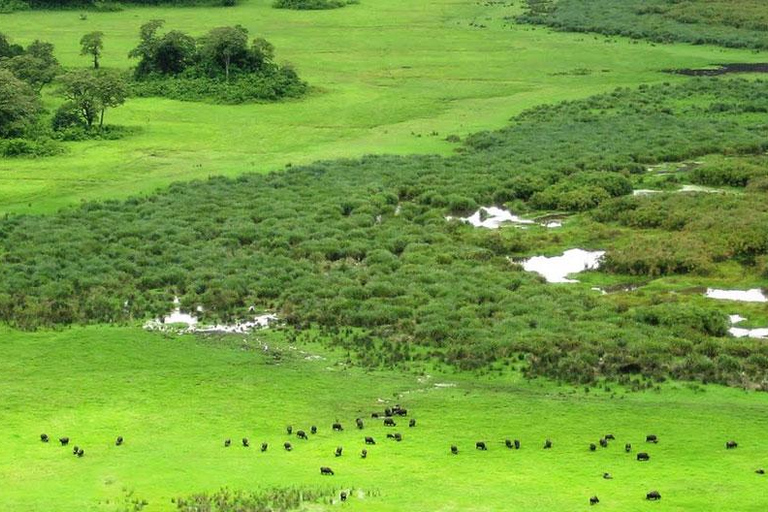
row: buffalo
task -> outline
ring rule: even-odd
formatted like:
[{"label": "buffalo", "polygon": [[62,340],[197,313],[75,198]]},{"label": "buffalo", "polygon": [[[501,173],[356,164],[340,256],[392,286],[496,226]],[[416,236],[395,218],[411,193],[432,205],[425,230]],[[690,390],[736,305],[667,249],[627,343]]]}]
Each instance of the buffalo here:
[{"label": "buffalo", "polygon": [[371,414],[371,418],[378,419],[380,416],[380,414],[376,412],[375,412]]},{"label": "buffalo", "polygon": [[615,440],[615,438],[613,434],[608,434],[603,437],[607,440]]},{"label": "buffalo", "polygon": [[595,451],[597,447],[594,443],[590,443],[589,447],[590,451]]},{"label": "buffalo", "polygon": [[69,441],[69,438],[67,437],[60,437],[59,439],[61,446],[65,446],[68,445]]},{"label": "buffalo", "polygon": [[297,432],[297,436],[300,440],[301,439],[307,440],[308,438],[307,434],[302,430],[298,430]]},{"label": "buffalo", "polygon": [[225,447],[229,447],[231,444],[231,439],[225,439],[224,444]]},{"label": "buffalo", "polygon": [[514,445],[510,439],[506,439],[505,442],[505,446],[510,449],[512,449]]},{"label": "buffalo", "polygon": [[550,439],[546,439],[545,443],[543,447],[545,449],[551,449],[552,447],[552,442]]},{"label": "buffalo", "polygon": [[386,408],[384,412],[384,413],[386,417],[390,417],[394,414],[393,413],[391,408]]},{"label": "buffalo", "polygon": [[268,443],[265,442],[261,444],[261,452],[266,452],[268,448]]},{"label": "buffalo", "polygon": [[335,456],[338,457],[342,456],[343,448],[340,446],[336,448],[335,452]]},{"label": "buffalo", "polygon": [[416,420],[414,419],[410,419],[409,422],[409,427],[415,427],[416,425]]},{"label": "buffalo", "polygon": [[43,433],[44,434],[40,434],[40,440],[45,443],[49,442],[49,437],[47,434]]},{"label": "buffalo", "polygon": [[345,491],[341,491],[340,495],[340,499],[343,503],[344,502],[347,500],[347,494]]},{"label": "buffalo", "polygon": [[612,475],[609,473],[605,472],[604,474],[603,472],[603,479],[609,480],[607,479],[613,479]]},{"label": "buffalo", "polygon": [[84,450],[81,448],[79,448],[76,455],[78,456],[76,457],[83,457],[84,453]]},{"label": "buffalo", "polygon": [[630,453],[632,448],[632,445],[630,443],[626,443],[625,446],[625,451],[626,453]]},{"label": "buffalo", "polygon": [[734,449],[738,447],[738,443],[732,440],[726,442],[726,449]]},{"label": "buffalo", "polygon": [[403,416],[407,416],[407,410],[399,406],[401,405],[395,405],[391,410],[392,415]]},{"label": "buffalo", "polygon": [[637,461],[649,461],[650,459],[650,457],[648,453],[644,452],[639,452],[636,457]]},{"label": "buffalo", "polygon": [[487,450],[487,448],[486,443],[482,441],[478,441],[477,443],[476,441],[476,449],[479,450],[483,450],[483,451]]},{"label": "buffalo", "polygon": [[364,428],[364,424],[362,419],[361,418],[357,418],[356,421],[356,425],[358,429],[362,429]]},{"label": "buffalo", "polygon": [[333,470],[329,467],[320,467],[320,471],[321,475],[334,475],[334,474]]},{"label": "buffalo", "polygon": [[394,420],[392,418],[388,417],[389,418],[385,418],[383,423],[385,427],[386,426],[390,426],[392,427],[396,426],[396,424]]},{"label": "buffalo", "polygon": [[248,438],[242,438],[242,446],[245,447],[249,447],[249,442]]},{"label": "buffalo", "polygon": [[589,500],[590,505],[594,505],[598,504],[600,500],[599,499],[597,496],[591,496]]},{"label": "buffalo", "polygon": [[286,428],[286,431],[288,435],[291,435],[293,430],[293,427],[290,425],[289,424]]},{"label": "buffalo", "polygon": [[403,438],[402,439],[402,435],[399,433],[394,433],[393,436],[394,440],[398,442],[401,442]]},{"label": "buffalo", "polygon": [[292,450],[292,446],[290,442],[285,442],[284,444],[284,448],[286,451],[290,451]]},{"label": "buffalo", "polygon": [[520,441],[516,439],[514,441],[515,450],[520,449],[521,445]]},{"label": "buffalo", "polygon": [[763,475],[765,474],[765,470],[762,468],[758,468],[755,472],[756,474]]},{"label": "buffalo", "polygon": [[361,452],[361,458],[365,459],[366,458],[368,453],[366,449],[363,449]]},{"label": "buffalo", "polygon": [[367,436],[365,438],[365,444],[368,445],[375,445],[376,443],[373,437]]},{"label": "buffalo", "polygon": [[123,444],[124,440],[122,436],[118,436],[116,439],[115,445],[117,446],[121,446]]},{"label": "buffalo", "polygon": [[73,455],[77,455],[79,450],[79,447],[78,446],[74,446],[73,449]]},{"label": "buffalo", "polygon": [[656,435],[647,435],[646,438],[646,442],[649,443],[658,443],[658,439]]},{"label": "buffalo", "polygon": [[451,452],[453,455],[457,455],[458,453],[458,447],[456,445],[452,445],[451,448]]},{"label": "buffalo", "polygon": [[654,501],[662,499],[661,498],[661,496],[659,492],[654,490],[655,491],[648,492],[646,495],[646,500],[650,500]]},{"label": "buffalo", "polygon": [[332,429],[334,431],[343,431],[343,427],[342,426],[339,422],[335,422],[334,424],[333,422]]},{"label": "buffalo", "polygon": [[315,434],[317,433],[317,427],[313,425],[310,429],[310,433],[314,435]]},{"label": "buffalo", "polygon": [[600,446],[604,448],[605,448],[608,446],[608,442],[605,438],[601,438],[599,441]]}]

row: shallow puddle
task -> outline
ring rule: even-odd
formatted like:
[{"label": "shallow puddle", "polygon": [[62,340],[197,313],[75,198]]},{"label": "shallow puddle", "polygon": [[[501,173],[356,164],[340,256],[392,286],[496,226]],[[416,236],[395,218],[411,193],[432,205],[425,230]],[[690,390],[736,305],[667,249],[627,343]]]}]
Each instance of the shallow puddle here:
[{"label": "shallow puddle", "polygon": [[587,270],[599,268],[601,258],[605,253],[605,251],[587,251],[580,249],[572,249],[564,252],[563,255],[554,257],[538,256],[526,260],[522,263],[524,270],[535,272],[543,276],[549,283],[574,283],[579,281],[567,278],[568,275],[578,273]]},{"label": "shallow puddle", "polygon": [[705,296],[712,299],[738,301],[745,302],[756,302],[761,303],[768,302],[768,296],[767,298],[760,288],[745,290],[728,290],[708,288],[706,291]]}]

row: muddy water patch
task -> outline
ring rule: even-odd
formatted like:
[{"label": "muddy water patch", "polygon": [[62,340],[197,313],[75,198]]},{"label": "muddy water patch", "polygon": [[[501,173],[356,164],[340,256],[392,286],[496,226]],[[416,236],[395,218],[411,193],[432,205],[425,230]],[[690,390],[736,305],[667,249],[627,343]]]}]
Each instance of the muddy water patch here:
[{"label": "muddy water patch", "polygon": [[[223,333],[243,334],[256,329],[266,328],[278,321],[278,317],[270,312],[255,316],[248,320],[239,321],[229,324],[201,324],[196,316],[181,311],[179,299],[175,297],[173,302],[175,307],[169,314],[163,317],[146,322],[143,327],[147,330],[162,331],[172,331],[180,333]],[[203,308],[199,305],[195,311],[202,312]]]},{"label": "muddy water patch", "polygon": [[737,327],[735,325],[747,320],[747,319],[737,314],[733,315],[729,315],[729,317],[732,327],[728,330],[731,335],[737,338],[742,338],[746,337],[758,339],[763,339],[768,338],[768,328],[757,328],[753,329]]}]

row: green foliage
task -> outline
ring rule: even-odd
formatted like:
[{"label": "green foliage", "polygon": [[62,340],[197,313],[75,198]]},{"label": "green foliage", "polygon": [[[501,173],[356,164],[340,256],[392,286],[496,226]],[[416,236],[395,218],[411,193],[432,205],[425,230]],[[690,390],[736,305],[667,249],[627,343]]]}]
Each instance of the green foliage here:
[{"label": "green foliage", "polygon": [[164,20],[152,20],[141,27],[139,45],[130,52],[128,56],[140,59],[135,71],[136,80],[131,88],[136,96],[160,96],[189,101],[212,101],[222,103],[241,103],[257,100],[273,101],[282,98],[302,96],[308,88],[290,66],[280,66],[274,63],[274,47],[263,38],[256,38],[248,46],[248,31],[241,26],[215,28],[198,40],[179,31],[170,31],[159,37],[157,32],[163,26]]},{"label": "green foliage", "polygon": [[360,0],[274,0],[272,7],[282,9],[307,10],[319,10],[340,8],[352,4],[358,4]]},{"label": "green foliage", "polygon": [[528,12],[516,18],[519,22],[547,25],[557,30],[598,33],[645,39],[661,43],[682,42],[762,49],[768,48],[768,15],[763,0],[527,0]]},{"label": "green foliage", "polygon": [[103,49],[103,32],[95,31],[82,36],[80,43],[81,48],[80,55],[92,57],[93,61],[93,65],[94,69],[99,69],[99,59],[101,56]]},{"label": "green foliage", "polygon": [[53,45],[39,40],[34,40],[21,54],[10,57],[0,58],[0,67],[4,68],[10,71],[18,78],[26,82],[38,92],[46,85],[52,82],[55,77],[60,71],[59,63],[53,54]]},{"label": "green foliage", "polygon": [[22,135],[28,130],[42,110],[42,106],[38,94],[27,84],[13,75],[10,71],[0,68],[0,138],[12,137]]},{"label": "green foliage", "polygon": [[[167,311],[175,294],[186,309],[201,305],[208,321],[241,319],[251,306],[277,310],[291,325],[354,326],[371,334],[375,351],[361,339],[351,340],[344,348],[359,353],[366,364],[402,364],[417,357],[436,358],[462,369],[484,368],[521,353],[527,355],[527,373],[587,383],[602,377],[618,379],[633,372],[660,378],[671,375],[694,379],[700,364],[685,363],[701,338],[712,338],[711,358],[717,382],[732,383],[741,378],[717,364],[730,340],[722,340],[722,316],[709,309],[675,309],[675,320],[652,322],[629,307],[615,307],[586,288],[548,285],[509,262],[508,257],[530,253],[536,244],[536,234],[512,229],[493,233],[445,220],[445,215],[469,212],[503,194],[524,208],[538,208],[536,197],[551,189],[562,194],[599,191],[592,222],[618,229],[594,232],[616,246],[606,256],[608,271],[634,274],[703,273],[719,260],[733,258],[749,264],[768,254],[766,206],[758,195],[715,196],[703,194],[629,196],[628,178],[639,161],[648,163],[712,153],[763,152],[765,124],[745,111],[751,103],[761,101],[764,81],[700,79],[673,86],[643,87],[526,111],[504,130],[472,136],[463,153],[453,157],[366,157],[360,160],[325,162],[275,173],[176,185],[150,198],[93,203],[50,217],[12,217],[0,224],[3,260],[0,281],[0,318],[23,328],[79,322],[111,322],[145,318]],[[746,362],[745,355],[733,354],[754,379],[763,379],[766,369]],[[740,108],[714,114],[709,106],[713,101],[738,103]],[[632,227],[644,231],[614,240],[612,233]],[[688,127],[709,126],[690,138]],[[752,354],[766,349],[749,340]],[[581,209],[593,205],[574,202]]]},{"label": "green foliage", "polygon": [[107,108],[114,108],[124,103],[128,94],[128,85],[120,72],[103,70],[99,71],[78,70],[69,72],[60,78],[61,85],[57,92],[67,99],[54,117],[53,122],[55,127],[62,128],[65,120],[72,120],[72,113],[76,112],[82,121],[88,129],[92,128],[98,119],[98,127],[103,127],[104,115]]}]

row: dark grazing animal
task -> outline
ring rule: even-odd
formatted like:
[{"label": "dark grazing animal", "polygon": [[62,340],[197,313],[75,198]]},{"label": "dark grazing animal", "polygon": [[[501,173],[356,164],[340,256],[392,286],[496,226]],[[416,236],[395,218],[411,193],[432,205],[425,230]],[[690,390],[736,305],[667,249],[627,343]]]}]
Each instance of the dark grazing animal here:
[{"label": "dark grazing animal", "polygon": [[77,457],[83,457],[84,453],[84,451],[81,447],[77,452]]},{"label": "dark grazing animal", "polygon": [[391,410],[391,411],[393,415],[402,416],[407,416],[407,409],[402,408],[400,405],[395,405]]},{"label": "dark grazing animal", "polygon": [[120,446],[123,444],[124,440],[122,436],[118,436],[116,439],[116,443],[115,441],[116,446]]},{"label": "dark grazing animal", "polygon": [[292,450],[292,446],[290,442],[285,442],[284,444],[284,448],[286,451],[290,451]]},{"label": "dark grazing animal", "polygon": [[266,452],[268,448],[268,443],[265,442],[261,444],[261,452]]},{"label": "dark grazing animal", "polygon": [[651,443],[658,443],[658,439],[656,435],[647,435],[646,438],[646,442]]},{"label": "dark grazing animal", "polygon": [[603,479],[613,479],[612,475],[609,473],[605,472],[604,474],[603,472]]},{"label": "dark grazing animal", "polygon": [[608,442],[605,438],[601,438],[599,441],[600,446],[604,448],[605,448],[608,446]]},{"label": "dark grazing animal", "polygon": [[373,437],[367,436],[365,438],[365,444],[370,445],[375,445],[376,443]]},{"label": "dark grazing animal", "polygon": [[343,427],[342,426],[339,422],[335,422],[334,424],[333,422],[332,429],[334,431],[343,431]]},{"label": "dark grazing animal", "polygon": [[394,414],[393,413],[391,408],[386,408],[384,412],[384,413],[386,417],[390,417]]},{"label": "dark grazing animal", "polygon": [[393,436],[394,440],[398,442],[401,442],[403,438],[401,434],[399,433],[394,433]]},{"label": "dark grazing animal", "polygon": [[543,447],[545,449],[551,449],[552,447],[552,441],[549,439],[547,439]]},{"label": "dark grazing animal", "polygon": [[334,475],[334,474],[333,470],[329,467],[320,467],[320,471],[321,475]]},{"label": "dark grazing animal", "polygon": [[79,447],[78,446],[74,446],[73,449],[73,455],[77,455],[79,450]]},{"label": "dark grazing animal", "polygon": [[521,445],[520,441],[516,439],[515,438],[514,443],[515,449],[520,449]]},{"label": "dark grazing animal", "polygon": [[732,440],[726,442],[726,449],[734,449],[738,447],[738,443]]},{"label": "dark grazing animal", "polygon": [[69,438],[67,437],[61,437],[59,439],[61,446],[66,446],[69,442]]},{"label": "dark grazing animal", "polygon": [[293,430],[293,427],[290,425],[289,424],[286,428],[286,431],[288,435],[291,435]]},{"label": "dark grazing animal", "polygon": [[245,447],[249,447],[249,442],[248,438],[242,438],[242,446]]},{"label": "dark grazing animal", "polygon": [[298,430],[297,432],[297,436],[300,440],[301,439],[307,440],[308,438],[307,434],[302,430]]},{"label": "dark grazing animal", "polygon": [[615,438],[613,434],[608,434],[603,437],[607,440],[615,440]]},{"label": "dark grazing animal", "polygon": [[594,505],[598,504],[600,500],[599,499],[597,496],[591,496],[589,500],[590,505]]},{"label": "dark grazing animal", "polygon": [[654,501],[662,499],[661,498],[661,496],[659,492],[654,490],[646,494],[646,499]]},{"label": "dark grazing animal", "polygon": [[755,472],[756,474],[763,475],[765,474],[765,470],[762,468],[758,468]]},{"label": "dark grazing animal", "polygon": [[626,443],[625,446],[625,451],[626,453],[630,453],[632,448],[632,445],[630,443]]},{"label": "dark grazing animal", "polygon": [[338,457],[342,456],[343,448],[340,446],[336,448],[335,452],[335,456]]},{"label": "dark grazing animal", "polygon": [[390,426],[393,427],[397,425],[393,419],[388,417],[389,418],[385,418],[383,423],[385,427],[386,426]]},{"label": "dark grazing animal", "polygon": [[483,451],[487,450],[487,448],[486,443],[482,441],[478,441],[477,443],[476,441],[476,449],[479,450],[483,450]]},{"label": "dark grazing animal", "polygon": [[312,427],[311,425],[310,432],[312,434],[316,434],[317,432],[317,427],[313,425]]},{"label": "dark grazing animal", "polygon": [[409,427],[415,427],[416,425],[416,420],[414,419],[410,419],[409,422]]},{"label": "dark grazing animal", "polygon": [[458,449],[456,445],[452,445],[451,448],[451,452],[453,455],[457,455],[458,453]]},{"label": "dark grazing animal", "polygon": [[366,449],[363,449],[361,452],[361,458],[365,459],[366,458],[368,453]]},{"label": "dark grazing animal", "polygon": [[636,459],[639,461],[649,461],[650,459],[649,453],[641,452],[637,454]]},{"label": "dark grazing animal", "polygon": [[45,443],[49,442],[49,437],[47,434],[43,433],[44,434],[40,434],[40,440]]},{"label": "dark grazing animal", "polygon": [[514,446],[511,439],[506,439],[505,442],[505,446],[510,449],[512,449]]},{"label": "dark grazing animal", "polygon": [[347,500],[347,494],[345,491],[341,491],[340,495],[340,499],[343,503],[344,502]]},{"label": "dark grazing animal", "polygon": [[371,418],[379,418],[380,416],[380,414],[376,412],[375,412],[371,414]]},{"label": "dark grazing animal", "polygon": [[594,443],[590,443],[589,447],[590,451],[595,451],[597,447]]},{"label": "dark grazing animal", "polygon": [[362,429],[364,428],[364,424],[362,419],[361,418],[357,418],[356,421],[356,425],[358,429]]},{"label": "dark grazing animal", "polygon": [[231,444],[231,439],[225,439],[224,444],[225,447],[229,447]]}]

